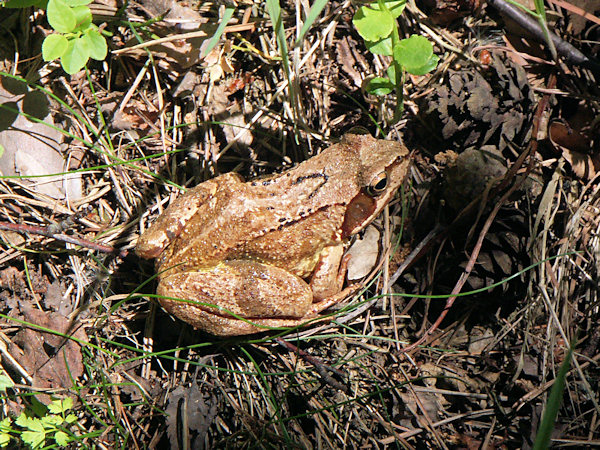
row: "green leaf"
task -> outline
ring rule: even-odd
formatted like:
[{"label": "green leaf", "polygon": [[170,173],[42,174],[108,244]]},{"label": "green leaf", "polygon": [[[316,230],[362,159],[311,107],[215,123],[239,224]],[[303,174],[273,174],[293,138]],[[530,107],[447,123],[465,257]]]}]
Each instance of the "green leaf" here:
[{"label": "green leaf", "polygon": [[[265,7],[272,23],[273,29],[276,35],[278,46],[281,54],[282,62],[287,79],[291,80],[291,74],[289,62],[289,55],[283,18],[280,5],[278,0],[266,0]],[[291,88],[294,86],[291,83]],[[292,94],[289,95],[294,98]]]},{"label": "green leaf", "polygon": [[414,73],[425,66],[429,66],[432,62],[433,50],[433,46],[429,40],[423,36],[413,35],[407,39],[402,39],[393,50],[394,58],[410,73]]},{"label": "green leaf", "polygon": [[92,16],[90,8],[86,6],[76,6],[71,8],[75,16],[76,20],[76,24],[75,31],[83,31],[87,30],[90,26],[92,22]]},{"label": "green leaf", "polygon": [[394,25],[394,18],[389,11],[380,11],[362,5],[356,12],[353,18],[353,23],[361,37],[367,41],[378,41],[389,36],[392,32]]},{"label": "green leaf", "polygon": [[66,446],[71,440],[70,436],[64,432],[62,431],[57,431],[54,436],[54,439],[59,446]]},{"label": "green leaf", "polygon": [[66,4],[71,7],[82,6],[90,4],[94,0],[65,0]]},{"label": "green leaf", "polygon": [[414,75],[418,75],[419,76],[424,75],[430,72],[436,68],[439,61],[439,57],[436,55],[432,55],[429,61],[424,65],[418,68],[414,68],[409,71],[408,70],[406,71]]},{"label": "green leaf", "polygon": [[573,339],[572,343],[563,361],[557,374],[542,416],[534,444],[533,450],[541,450],[550,448],[551,435],[555,428],[555,423],[562,401],[564,393],[566,378],[570,368],[572,356],[574,349],[574,344],[578,339]]},{"label": "green leaf", "polygon": [[48,406],[49,411],[54,414],[61,414],[67,411],[73,407],[73,400],[69,397],[65,397],[67,398],[53,400]]},{"label": "green leaf", "polygon": [[12,423],[12,421],[10,417],[6,417],[0,421],[0,432],[8,432],[12,429],[10,427]]},{"label": "green leaf", "polygon": [[387,68],[386,72],[390,80],[396,80],[396,73],[395,64],[389,64],[391,65]]},{"label": "green leaf", "polygon": [[51,61],[59,58],[67,51],[68,45],[68,41],[66,37],[61,34],[54,33],[47,36],[44,40],[42,46],[42,54],[44,61]]},{"label": "green leaf", "polygon": [[106,40],[99,31],[91,27],[84,35],[87,41],[89,52],[90,57],[96,60],[101,61],[105,59],[108,51]]},{"label": "green leaf", "polygon": [[[29,410],[37,417],[42,417],[48,414],[48,410],[45,404],[41,403],[36,397],[31,397],[31,403],[29,407]],[[32,414],[29,414],[29,417],[33,417]]]},{"label": "green leaf", "polygon": [[64,33],[72,32],[76,28],[77,23],[75,15],[72,9],[62,0],[49,0],[47,8],[47,19],[50,24],[57,32]]},{"label": "green leaf", "polygon": [[56,429],[58,425],[60,425],[63,421],[62,417],[58,415],[51,414],[45,416],[40,419],[45,429],[49,429],[52,430]]},{"label": "green leaf", "polygon": [[[404,10],[406,5],[406,0],[385,0],[384,3],[386,7],[395,19],[400,16]],[[380,10],[378,2],[371,4],[370,7],[376,10]]]},{"label": "green leaf", "polygon": [[11,437],[9,434],[4,433],[0,433],[0,447],[6,447],[10,443]]},{"label": "green leaf", "polygon": [[11,425],[12,421],[10,417],[6,417],[0,421],[0,447],[7,447],[10,442],[12,438],[10,434],[11,430]]},{"label": "green leaf", "polygon": [[[10,388],[14,386],[14,384],[8,375],[2,372],[1,374],[0,372],[0,390],[1,392],[5,392],[7,388]],[[3,146],[0,145],[0,158],[3,155],[5,150]],[[0,424],[2,423],[1,421]]]},{"label": "green leaf", "polygon": [[392,44],[392,40],[391,35],[387,37],[382,39],[378,41],[365,41],[365,45],[370,52],[374,54],[383,55],[389,56],[393,54]]},{"label": "green leaf", "polygon": [[86,40],[81,38],[80,38],[69,41],[69,46],[66,52],[61,58],[61,64],[66,73],[72,75],[83,69],[89,58],[89,51]]},{"label": "green leaf", "polygon": [[394,91],[395,86],[389,79],[380,77],[375,77],[368,81],[366,87],[366,91],[371,94],[381,96],[386,95]]},{"label": "green leaf", "polygon": [[33,432],[40,433],[45,433],[45,429],[41,420],[36,418],[30,418],[29,422],[28,420],[28,425],[30,426],[26,427]]},{"label": "green leaf", "polygon": [[28,416],[23,412],[16,418],[15,423],[17,425],[23,428],[30,428],[31,424],[31,423],[35,421],[35,419],[31,418]]},{"label": "green leaf", "polygon": [[45,438],[45,431],[44,427],[42,423],[39,419],[31,418],[22,413],[17,419],[14,423],[29,430],[27,431],[22,431],[21,436],[22,441],[26,443],[35,448],[39,446],[44,442]]},{"label": "green leaf", "polygon": [[45,439],[45,433],[42,428],[42,431],[24,431],[21,435],[22,440],[29,445],[34,448],[41,446]]},{"label": "green leaf", "polygon": [[212,49],[216,46],[225,30],[226,26],[231,18],[236,8],[231,7],[227,7],[224,12],[222,20],[220,22],[218,27],[213,36],[209,40],[207,45],[202,51],[201,58],[209,54]]}]

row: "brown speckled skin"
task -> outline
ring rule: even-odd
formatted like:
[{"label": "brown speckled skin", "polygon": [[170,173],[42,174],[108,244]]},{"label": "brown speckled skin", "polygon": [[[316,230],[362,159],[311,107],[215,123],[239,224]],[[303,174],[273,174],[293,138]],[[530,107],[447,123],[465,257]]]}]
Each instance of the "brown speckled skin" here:
[{"label": "brown speckled skin", "polygon": [[[264,331],[266,327],[294,326],[316,316],[341,291],[340,265],[341,249],[348,237],[358,232],[371,222],[389,201],[406,176],[410,160],[407,149],[399,142],[380,140],[361,135],[345,135],[339,144],[333,145],[318,155],[281,174],[246,182],[236,174],[226,174],[204,182],[177,198],[140,238],[136,247],[137,254],[145,258],[157,257],[157,269],[160,273],[157,293],[168,298],[160,299],[161,304],[171,313],[196,327],[216,335],[239,335]],[[382,178],[384,171],[388,184],[380,193],[368,188]],[[232,313],[253,323],[235,317]]]}]

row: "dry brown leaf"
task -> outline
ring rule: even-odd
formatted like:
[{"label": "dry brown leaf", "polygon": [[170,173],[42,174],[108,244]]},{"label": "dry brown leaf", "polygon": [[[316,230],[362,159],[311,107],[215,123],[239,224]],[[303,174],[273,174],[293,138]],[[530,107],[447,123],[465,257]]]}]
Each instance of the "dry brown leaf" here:
[{"label": "dry brown leaf", "polygon": [[494,340],[494,334],[491,329],[477,326],[472,328],[469,337],[468,352],[471,354],[480,355]]},{"label": "dry brown leaf", "polygon": [[148,106],[143,102],[135,100],[130,100],[125,108],[116,112],[111,122],[111,126],[118,130],[131,130],[144,131],[148,130],[151,124],[158,123],[159,113],[157,109],[150,110]]},{"label": "dry brown leaf", "polygon": [[570,164],[575,175],[580,178],[586,180],[592,179],[596,174],[600,168],[600,164],[599,155],[595,154],[591,152],[591,143],[579,132],[562,121],[555,121],[550,124],[548,134],[550,140],[555,147],[561,151],[562,155]]},{"label": "dry brown leaf", "polygon": [[220,79],[226,74],[230,74],[235,72],[235,69],[227,56],[231,49],[231,44],[228,40],[225,45],[216,47],[204,58],[203,65],[207,70],[209,74],[210,81],[214,83]]},{"label": "dry brown leaf", "polygon": [[[11,109],[8,114],[5,108],[0,115],[0,146],[5,151],[0,157],[0,172],[4,175],[22,175],[36,191],[56,199],[64,199],[75,200],[82,197],[81,174],[74,174],[40,177],[40,175],[60,174],[68,170],[61,149],[63,135],[56,127],[50,111],[48,99],[41,91],[30,91],[24,83],[7,77],[0,77],[0,103]],[[35,178],[26,178],[30,176],[39,176]],[[41,122],[33,120],[38,118]],[[27,118],[25,114],[33,118]]]},{"label": "dry brown leaf", "polygon": [[[172,449],[183,448],[203,448],[205,436],[210,426],[218,414],[216,399],[212,396],[208,396],[199,389],[198,385],[194,383],[190,387],[186,388],[179,386],[170,394],[166,410],[167,414],[167,431]],[[186,424],[188,428],[184,434],[179,431],[183,424]],[[181,442],[181,435],[188,437],[188,442]],[[187,415],[182,418],[182,414]]]},{"label": "dry brown leaf", "polygon": [[[26,370],[33,379],[33,386],[41,388],[71,388],[74,381],[83,374],[83,367],[81,349],[81,345],[74,341],[55,334],[24,326],[14,337],[9,347],[9,351]],[[45,328],[61,333],[67,333],[72,322],[58,313],[42,311],[21,303],[20,307],[23,314],[23,320],[38,327]],[[72,336],[83,341],[87,341],[87,336],[80,327],[73,332]],[[50,401],[49,397],[43,396],[38,396],[39,401]]]},{"label": "dry brown leaf", "polygon": [[182,2],[178,2],[174,0],[142,0],[140,3],[145,9],[156,17],[164,15],[163,22],[176,29],[189,31],[198,29],[209,20],[203,17],[194,9]]},{"label": "dry brown leaf", "polygon": [[222,128],[228,143],[233,143],[238,148],[249,148],[254,139],[252,133],[248,131],[244,132],[247,127],[247,122],[241,104],[230,96],[227,83],[219,83],[214,86],[211,92],[210,98],[208,100],[208,112],[215,117],[215,119],[222,123]]}]

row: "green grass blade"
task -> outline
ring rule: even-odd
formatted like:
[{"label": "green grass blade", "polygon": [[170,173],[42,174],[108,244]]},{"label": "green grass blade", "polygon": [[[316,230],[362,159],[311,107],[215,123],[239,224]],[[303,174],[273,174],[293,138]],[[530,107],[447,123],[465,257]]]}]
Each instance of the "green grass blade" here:
[{"label": "green grass blade", "polygon": [[267,10],[275,33],[284,66],[284,69],[289,82],[290,79],[289,56],[283,23],[283,20],[280,6],[278,0],[267,0],[266,3]]},{"label": "green grass blade", "polygon": [[573,343],[569,349],[556,377],[555,382],[551,390],[546,407],[544,411],[533,448],[533,450],[543,450],[549,448],[551,436],[562,400],[565,384],[566,376],[569,370],[574,346],[575,339],[573,339]]},{"label": "green grass blade", "polygon": [[293,117],[295,129],[298,124],[304,122],[301,118],[296,85],[293,79],[291,72],[289,60],[289,53],[285,33],[281,8],[279,4],[279,0],[266,0],[266,9],[272,23],[282,60],[284,70],[288,83],[289,102],[290,102],[294,117]]},{"label": "green grass blade", "polygon": [[545,22],[546,22],[546,13],[544,4],[544,0],[534,0],[534,3],[536,11],[540,18]]},{"label": "green grass blade", "polygon": [[544,4],[544,0],[534,0],[535,7],[538,21],[543,31],[546,42],[554,60],[558,59],[556,49],[554,43],[551,38],[546,17],[546,13]]},{"label": "green grass blade", "polygon": [[210,38],[209,42],[206,47],[202,52],[201,57],[204,57],[209,54],[211,50],[215,47],[222,35],[229,21],[233,15],[235,8],[229,7],[225,9],[225,11],[217,29],[214,35]]},{"label": "green grass blade", "polygon": [[300,45],[305,35],[312,26],[326,5],[329,0],[318,0],[313,3],[310,9],[309,13],[305,20],[304,24],[296,41],[294,45],[296,48]]}]

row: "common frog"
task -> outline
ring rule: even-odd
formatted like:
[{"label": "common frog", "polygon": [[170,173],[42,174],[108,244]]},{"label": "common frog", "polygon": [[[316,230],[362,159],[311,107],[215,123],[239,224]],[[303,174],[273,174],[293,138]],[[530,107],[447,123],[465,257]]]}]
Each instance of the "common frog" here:
[{"label": "common frog", "polygon": [[348,296],[354,288],[343,288],[347,260],[343,257],[345,246],[351,236],[365,228],[382,210],[406,177],[410,161],[409,150],[400,142],[376,139],[366,135],[347,134],[338,143],[291,169],[279,174],[246,182],[237,174],[229,173],[201,183],[176,199],[140,237],[136,247],[137,254],[144,258],[157,258],[158,284],[157,292],[164,309],[195,327],[217,335],[241,335],[264,331],[270,327],[295,326],[315,317],[322,311]]}]

